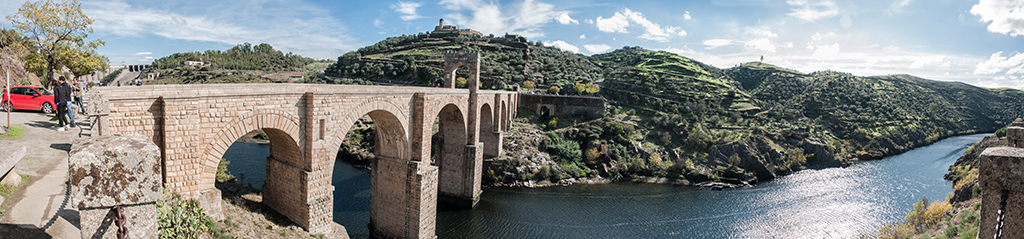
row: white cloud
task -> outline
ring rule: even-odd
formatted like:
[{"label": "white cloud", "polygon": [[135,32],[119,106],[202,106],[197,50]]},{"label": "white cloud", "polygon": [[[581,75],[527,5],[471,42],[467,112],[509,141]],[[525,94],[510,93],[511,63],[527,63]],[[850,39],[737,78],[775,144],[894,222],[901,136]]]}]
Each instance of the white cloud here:
[{"label": "white cloud", "polygon": [[611,46],[603,44],[588,44],[583,46],[585,49],[593,54],[604,52],[612,48]]},{"label": "white cloud", "polygon": [[154,53],[150,52],[137,52],[139,53],[135,53],[135,55],[151,55]]},{"label": "white cloud", "polygon": [[778,38],[778,35],[770,31],[766,26],[760,27],[745,27],[745,34],[750,40],[743,41],[744,47],[748,49],[769,52],[775,52],[776,46],[772,43],[770,39]]},{"label": "white cloud", "polygon": [[835,3],[829,0],[819,1],[815,3],[809,3],[808,0],[787,0],[787,4],[798,7],[791,9],[793,12],[786,14],[808,22],[812,22],[820,19],[832,17],[838,15],[838,8]]},{"label": "white cloud", "polygon": [[627,29],[632,23],[640,26],[644,29],[644,33],[638,37],[642,39],[658,41],[659,42],[669,42],[668,38],[674,35],[683,36],[687,35],[686,31],[679,27],[662,27],[658,24],[650,21],[644,17],[642,13],[633,11],[627,8],[617,12],[609,18],[598,17],[596,21],[596,25],[600,31],[614,33],[630,33]]},{"label": "white cloud", "polygon": [[561,40],[558,40],[553,42],[545,43],[545,45],[553,46],[563,50],[569,51],[574,53],[578,53],[579,52],[579,48],[575,46],[565,42]]},{"label": "white cloud", "polygon": [[[599,16],[596,20],[596,25],[600,31],[605,32],[616,33],[614,32],[623,33],[628,33],[627,27],[630,25],[628,18],[621,12],[617,12],[610,18],[603,18]],[[625,11],[629,11],[628,9]]]},{"label": "white cloud", "polygon": [[732,40],[724,39],[709,39],[711,40],[706,40],[702,43],[707,46],[709,46],[705,49],[712,49],[728,45],[730,45],[734,42]]},{"label": "white cloud", "polygon": [[678,48],[670,47],[663,49],[659,50],[664,51],[672,53],[683,56],[689,56],[697,54],[694,50],[690,49],[686,46],[682,47],[684,48]]},{"label": "white cloud", "polygon": [[744,43],[744,47],[748,49],[758,50],[762,51],[771,52],[775,52],[776,47],[772,44],[768,38],[759,38],[754,40],[746,41]]},{"label": "white cloud", "polygon": [[561,24],[565,25],[574,24],[578,24],[579,22],[568,15],[568,12],[562,12],[557,18],[556,20]]},{"label": "white cloud", "polygon": [[974,72],[974,74],[978,74],[989,75],[1004,72],[1008,75],[1013,74],[1024,74],[1024,53],[1016,52],[1005,57],[1002,56],[1003,52],[1002,51],[992,54],[988,60],[978,63]]},{"label": "white cloud", "polygon": [[904,13],[904,8],[908,5],[914,1],[912,0],[897,0],[892,3],[885,11],[888,15],[896,15]]},{"label": "white cloud", "polygon": [[815,52],[811,56],[811,58],[822,60],[835,60],[841,58],[840,53],[840,47],[839,43],[835,43],[830,45],[817,45]]},{"label": "white cloud", "polygon": [[1005,34],[1012,36],[1024,36],[1024,1],[1016,0],[980,0],[980,2],[971,8],[970,13],[980,16],[982,22],[991,22],[987,28],[990,32]]},{"label": "white cloud", "polygon": [[[545,36],[540,27],[552,21],[558,21],[560,16],[568,12],[555,10],[554,5],[544,3],[534,0],[527,0],[514,4],[503,6],[495,1],[471,0],[442,0],[439,4],[446,9],[458,12],[445,15],[445,19],[461,25],[460,27],[477,30],[485,34],[492,33],[502,34],[507,32],[524,36],[529,38]],[[469,16],[462,13],[468,11]]]},{"label": "white cloud", "polygon": [[684,15],[684,19],[687,20],[691,20],[692,18],[689,11],[685,11]]},{"label": "white cloud", "polygon": [[788,48],[793,48],[794,46],[793,42],[786,42],[782,44],[781,47]]},{"label": "white cloud", "polygon": [[586,39],[587,38],[585,34],[581,34],[579,38],[580,39]]},{"label": "white cloud", "polygon": [[[318,7],[299,3],[263,2],[256,3],[248,1],[212,1],[200,8],[183,6],[181,2],[171,1],[153,8],[133,6],[136,2],[128,3],[121,1],[97,2],[82,2],[82,11],[94,21],[93,28],[96,32],[124,36],[137,37],[145,35],[154,35],[177,40],[215,42],[233,45],[249,42],[254,44],[267,43],[284,52],[293,52],[304,56],[321,59],[335,58],[345,52],[355,48],[354,40],[345,35],[346,27],[333,18],[331,13]],[[188,8],[191,12],[181,12]]]},{"label": "white cloud", "polygon": [[391,4],[389,5],[391,9],[395,10],[395,12],[402,15],[400,18],[403,20],[408,21],[418,19],[423,17],[417,14],[417,8],[423,5],[420,3],[408,2],[404,2],[400,1],[396,4]]}]

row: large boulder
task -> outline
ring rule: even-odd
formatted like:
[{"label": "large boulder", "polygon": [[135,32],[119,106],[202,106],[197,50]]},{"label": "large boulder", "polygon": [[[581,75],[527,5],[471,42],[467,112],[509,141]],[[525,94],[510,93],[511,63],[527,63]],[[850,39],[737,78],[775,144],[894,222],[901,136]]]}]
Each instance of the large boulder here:
[{"label": "large boulder", "polygon": [[[124,136],[98,136],[75,141],[70,152],[69,166],[71,177],[71,190],[72,202],[80,211],[80,226],[82,238],[117,238],[122,228],[127,236],[135,238],[156,238],[159,232],[156,201],[162,199],[160,161],[160,149],[144,135],[126,135]],[[123,228],[116,227],[112,222],[123,223]],[[118,213],[124,218],[124,222],[118,222]]]},{"label": "large boulder", "polygon": [[123,136],[100,136],[78,141],[72,146],[69,162],[72,190],[73,204],[80,208],[112,207],[119,205],[129,205],[154,202],[162,198],[161,184],[160,149],[144,135],[127,135]]}]

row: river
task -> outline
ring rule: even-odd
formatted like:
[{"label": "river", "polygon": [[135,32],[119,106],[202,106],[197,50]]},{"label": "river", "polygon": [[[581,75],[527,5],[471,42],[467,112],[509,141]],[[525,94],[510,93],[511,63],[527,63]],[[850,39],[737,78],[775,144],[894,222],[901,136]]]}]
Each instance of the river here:
[{"label": "river", "polygon": [[[988,134],[976,134],[948,138],[930,145],[879,160],[862,162],[843,168],[809,169],[750,187],[717,191],[694,187],[655,184],[621,183],[543,188],[485,188],[478,206],[471,210],[440,210],[438,214],[436,235],[440,238],[852,238],[861,233],[875,230],[886,223],[899,222],[919,199],[943,200],[951,191],[950,183],[942,179],[948,168],[972,143],[979,141]],[[369,173],[339,161],[335,166],[335,217],[353,237],[368,235],[370,185]],[[245,173],[243,181],[257,187],[262,185],[265,172],[265,159],[269,153],[266,145],[234,143],[223,157],[232,160],[228,170],[237,175]]]}]

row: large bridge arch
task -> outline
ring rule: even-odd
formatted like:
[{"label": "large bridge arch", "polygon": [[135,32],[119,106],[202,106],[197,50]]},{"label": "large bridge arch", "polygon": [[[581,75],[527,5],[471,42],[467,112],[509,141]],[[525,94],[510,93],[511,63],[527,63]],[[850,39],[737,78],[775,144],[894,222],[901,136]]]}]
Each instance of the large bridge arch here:
[{"label": "large bridge arch", "polygon": [[[295,180],[288,180],[297,175],[290,175],[279,168],[281,164],[291,167],[301,164],[303,152],[298,142],[300,129],[299,118],[292,114],[278,110],[257,110],[243,113],[229,122],[221,131],[216,133],[208,144],[202,156],[201,171],[198,175],[200,181],[199,185],[207,185],[211,188],[199,188],[200,193],[216,202],[220,200],[220,191],[214,187],[217,168],[221,158],[234,141],[253,130],[262,130],[267,133],[270,143],[270,155],[267,159],[266,177],[263,189],[264,203],[278,212],[297,222],[301,222],[305,216],[289,212],[297,211],[287,208],[302,201],[296,192],[305,188]],[[211,216],[218,219],[222,216],[219,204],[207,205],[208,210],[212,210]]]}]

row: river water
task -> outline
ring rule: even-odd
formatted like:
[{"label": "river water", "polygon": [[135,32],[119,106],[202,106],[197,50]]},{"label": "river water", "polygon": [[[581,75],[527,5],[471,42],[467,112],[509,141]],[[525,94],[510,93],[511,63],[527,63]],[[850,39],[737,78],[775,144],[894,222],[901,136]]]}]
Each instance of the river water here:
[{"label": "river water", "polygon": [[[849,167],[802,171],[751,187],[717,191],[693,187],[654,184],[622,183],[543,188],[485,188],[478,206],[471,210],[443,210],[438,212],[436,235],[440,238],[852,238],[861,233],[875,230],[886,223],[899,222],[919,199],[943,200],[951,191],[950,183],[941,178],[947,169],[971,144],[980,140],[988,134],[977,134],[948,138],[930,145],[880,160],[857,163]],[[369,172],[339,161],[335,166],[333,182],[335,186],[335,219],[345,226],[351,236],[364,236],[368,234],[370,186]],[[245,174],[243,181],[257,187],[262,185],[265,172],[265,159],[269,153],[266,145],[234,143],[224,156],[232,162],[228,168],[234,175]]]}]

